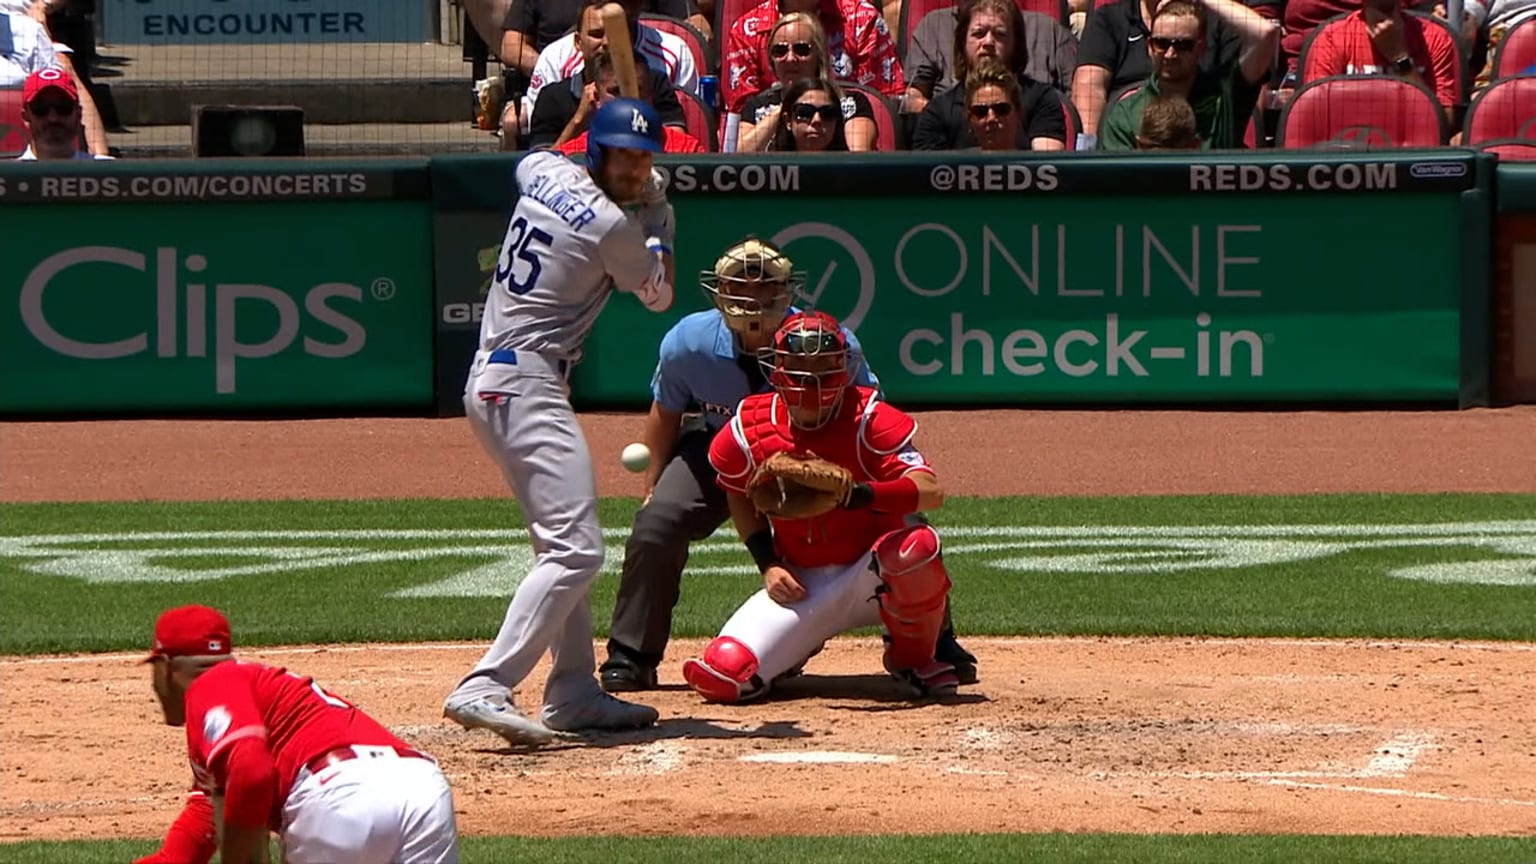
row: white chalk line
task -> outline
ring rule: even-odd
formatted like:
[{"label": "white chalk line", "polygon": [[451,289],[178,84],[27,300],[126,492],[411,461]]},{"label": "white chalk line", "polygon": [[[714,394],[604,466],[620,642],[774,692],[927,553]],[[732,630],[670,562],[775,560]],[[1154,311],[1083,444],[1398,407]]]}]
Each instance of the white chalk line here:
[{"label": "white chalk line", "polygon": [[[1364,640],[1354,637],[1303,639],[1252,637],[1243,638],[1187,636],[1150,637],[1065,636],[1059,637],[1008,637],[968,636],[961,634],[966,642],[1005,647],[1037,645],[1107,645],[1111,646],[1189,644],[1201,646],[1262,646],[1316,648],[1351,648],[1419,650],[1467,650],[1497,653],[1536,653],[1536,643],[1412,640]],[[285,656],[304,654],[335,653],[434,651],[454,651],[474,648],[483,649],[484,642],[427,643],[355,643],[327,646],[258,647],[236,648],[239,653]],[[145,651],[71,655],[54,655],[0,659],[0,668],[39,665],[91,663],[143,659]]]},{"label": "white chalk line", "polygon": [[1286,779],[1271,779],[1263,781],[1269,785],[1299,788],[1396,797],[1403,797],[1454,803],[1505,806],[1536,807],[1536,801],[1507,798],[1494,798],[1474,796],[1462,796],[1412,790],[1297,781]]}]

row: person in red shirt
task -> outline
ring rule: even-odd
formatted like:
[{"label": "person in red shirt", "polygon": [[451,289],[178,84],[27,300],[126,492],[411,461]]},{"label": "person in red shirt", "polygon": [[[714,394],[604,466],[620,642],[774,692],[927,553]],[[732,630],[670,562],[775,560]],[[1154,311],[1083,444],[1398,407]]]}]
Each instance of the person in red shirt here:
[{"label": "person in red shirt", "polygon": [[284,864],[454,864],[459,860],[452,792],[434,759],[413,749],[351,703],[322,689],[318,683],[282,668],[234,659],[228,621],[216,609],[193,605],[166,610],[155,623],[153,649],[145,661],[152,665],[152,682],[167,725],[186,727],[189,758],[196,789],[157,853],[146,860],[205,864],[217,846],[221,864],[249,864],[264,855],[269,830],[280,834]]},{"label": "person in red shirt", "polygon": [[768,49],[769,37],[781,15],[802,12],[817,15],[824,29],[832,65],[830,77],[870,87],[897,101],[905,91],[905,79],[893,40],[879,9],[867,0],[766,0],[731,25],[725,37],[723,97],[728,112],[739,115],[748,99],[775,81]]},{"label": "person in red shirt", "polygon": [[[848,369],[848,343],[835,319],[823,312],[799,312],[786,319],[772,338],[771,391],[747,397],[712,440],[709,455],[735,526],[763,576],[765,586],[741,606],[699,656],[683,663],[684,680],[709,702],[738,702],[762,696],[775,680],[817,653],[829,638],[852,629],[883,623],[889,637],[883,660],[886,670],[920,697],[953,695],[959,683],[953,665],[934,659],[950,583],[941,559],[938,534],[916,514],[940,506],[944,494],[931,467],[912,442],[916,427],[912,418],[878,398],[875,390],[852,385]],[[843,506],[811,519],[789,519],[758,513],[746,492],[756,467],[777,452],[811,453],[849,469],[857,482]]]},{"label": "person in red shirt", "polygon": [[1333,75],[1375,74],[1396,75],[1427,86],[1448,114],[1459,99],[1460,85],[1456,45],[1445,30],[1420,18],[1404,13],[1400,0],[1366,0],[1360,9],[1344,18],[1323,26],[1313,39],[1302,59],[1301,84]]}]

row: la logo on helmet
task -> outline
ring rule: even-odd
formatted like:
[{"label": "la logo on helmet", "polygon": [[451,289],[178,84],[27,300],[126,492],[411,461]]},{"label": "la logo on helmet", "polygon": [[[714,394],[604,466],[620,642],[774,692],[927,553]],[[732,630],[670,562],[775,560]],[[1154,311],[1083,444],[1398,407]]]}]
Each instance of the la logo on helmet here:
[{"label": "la logo on helmet", "polygon": [[637,109],[632,109],[631,124],[632,131],[642,134],[648,133],[648,122]]}]

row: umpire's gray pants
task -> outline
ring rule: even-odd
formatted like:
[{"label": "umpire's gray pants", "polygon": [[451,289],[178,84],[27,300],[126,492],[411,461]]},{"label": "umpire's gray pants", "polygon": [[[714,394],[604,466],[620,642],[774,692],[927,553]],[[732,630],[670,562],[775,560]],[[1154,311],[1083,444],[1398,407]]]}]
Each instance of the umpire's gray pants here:
[{"label": "umpire's gray pants", "polygon": [[607,653],[647,667],[659,666],[670,636],[674,608],[679,598],[682,577],[689,555],[689,544],[708,537],[730,517],[725,495],[715,483],[716,473],[707,460],[713,433],[691,417],[653,488],[650,500],[636,512],[626,547],[610,631]]}]

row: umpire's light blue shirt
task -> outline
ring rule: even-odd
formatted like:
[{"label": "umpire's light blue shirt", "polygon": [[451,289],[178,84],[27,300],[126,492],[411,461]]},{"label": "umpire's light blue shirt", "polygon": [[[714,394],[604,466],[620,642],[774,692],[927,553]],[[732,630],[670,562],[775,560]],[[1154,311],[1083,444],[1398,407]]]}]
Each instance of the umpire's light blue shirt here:
[{"label": "umpire's light blue shirt", "polygon": [[[710,309],[689,314],[677,322],[663,338],[652,383],[653,400],[663,408],[677,413],[702,412],[708,428],[717,429],[729,420],[740,401],[752,393],[746,373],[738,365],[736,343],[720,312]],[[855,384],[879,390],[879,382],[870,370],[857,340],[848,328],[842,327],[849,346],[849,363]],[[792,307],[786,316],[799,310]],[[765,385],[760,393],[770,389]]]}]

